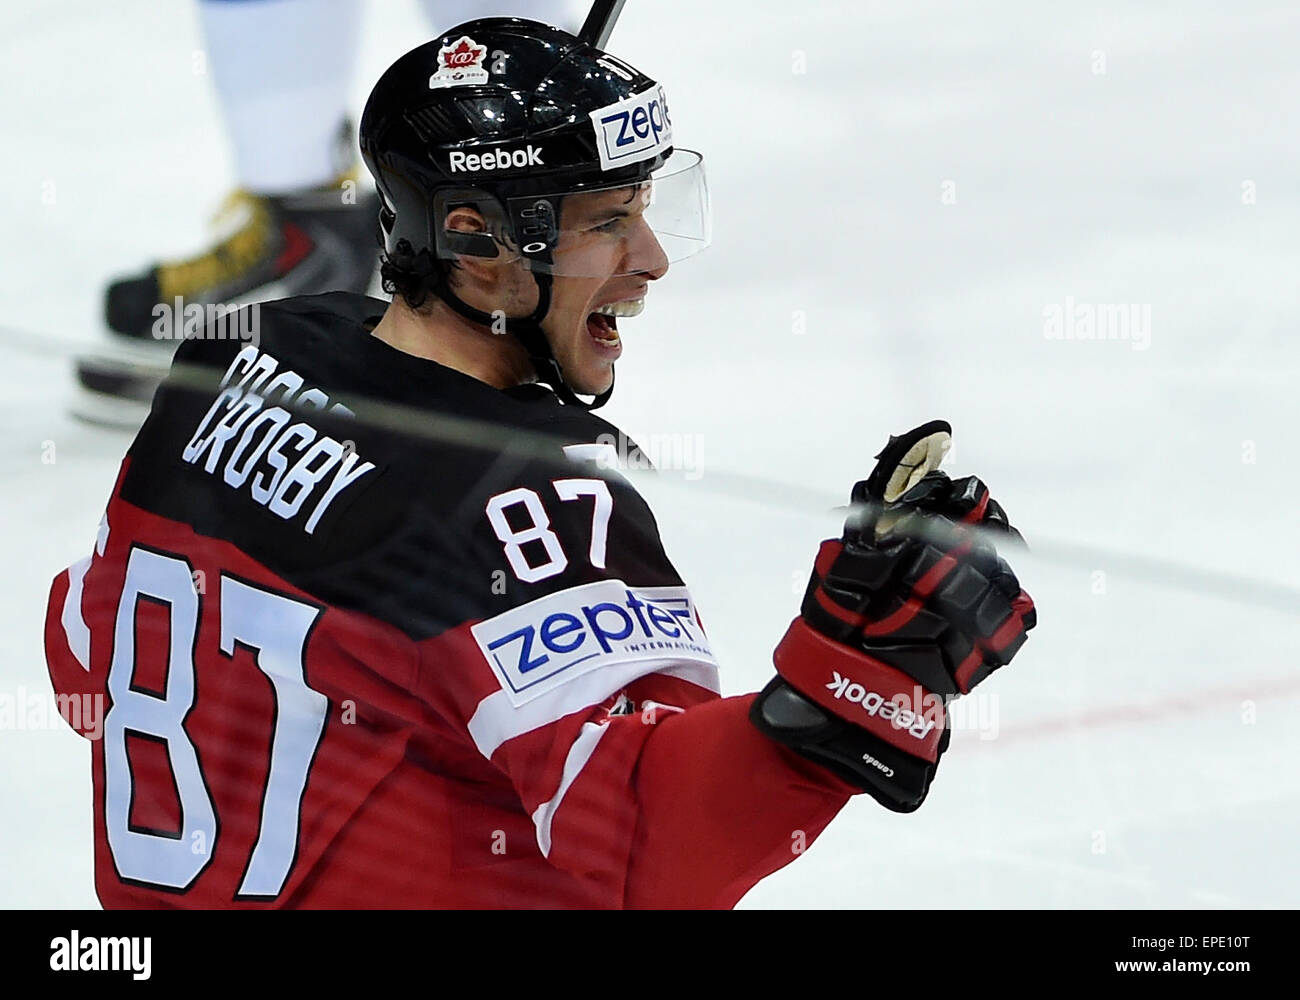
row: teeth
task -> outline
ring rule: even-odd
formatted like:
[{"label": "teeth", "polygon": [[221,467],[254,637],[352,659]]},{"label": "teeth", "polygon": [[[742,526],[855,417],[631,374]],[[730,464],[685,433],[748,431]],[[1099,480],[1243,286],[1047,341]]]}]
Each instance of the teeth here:
[{"label": "teeth", "polygon": [[643,299],[626,300],[605,305],[598,308],[595,312],[608,316],[619,317],[634,317],[640,315],[645,305],[645,300]]},{"label": "teeth", "polygon": [[[610,316],[603,325],[595,321],[592,337],[599,342],[611,345],[619,343],[619,335],[615,326],[616,320]],[[588,329],[592,332],[593,326],[589,324]],[[595,315],[605,315],[600,312]]]}]

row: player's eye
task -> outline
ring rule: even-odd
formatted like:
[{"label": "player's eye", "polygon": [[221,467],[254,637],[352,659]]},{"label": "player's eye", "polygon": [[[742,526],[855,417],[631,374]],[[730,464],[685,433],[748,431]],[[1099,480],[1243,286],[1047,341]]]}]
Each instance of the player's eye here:
[{"label": "player's eye", "polygon": [[604,233],[612,233],[618,231],[624,221],[622,217],[617,217],[594,227],[592,231]]}]

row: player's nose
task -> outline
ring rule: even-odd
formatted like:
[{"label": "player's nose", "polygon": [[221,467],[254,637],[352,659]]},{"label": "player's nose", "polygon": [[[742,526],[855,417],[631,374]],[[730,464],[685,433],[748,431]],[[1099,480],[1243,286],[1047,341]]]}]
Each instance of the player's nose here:
[{"label": "player's nose", "polygon": [[657,237],[643,216],[639,221],[628,247],[628,271],[635,273],[644,273],[652,280],[657,280],[665,275],[669,268],[669,259]]}]

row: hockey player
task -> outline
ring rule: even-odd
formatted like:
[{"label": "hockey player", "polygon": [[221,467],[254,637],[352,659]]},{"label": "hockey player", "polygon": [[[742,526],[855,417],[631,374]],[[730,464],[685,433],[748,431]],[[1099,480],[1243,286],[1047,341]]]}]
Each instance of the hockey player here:
[{"label": "hockey player", "polygon": [[341,292],[264,304],[258,341],[188,340],[123,464],[92,556],[59,575],[51,591],[46,640],[52,683],[68,704],[109,703],[93,752],[96,888],[105,907],[730,907],[762,877],[790,862],[859,791],[902,813],[920,806],[948,741],[946,703],[1010,660],[1035,622],[1032,603],[992,548],[958,523],[1012,532],[981,483],[932,472],[950,430],[938,421],[892,441],[863,484],[843,539],[823,543],[802,608],[776,652],[777,675],[761,694],[721,698],[716,661],[690,594],[663,549],[652,513],[630,483],[598,462],[617,430],[590,411],[611,393],[623,319],[634,315],[671,265],[709,242],[702,158],[676,146],[663,88],[630,65],[556,28],[510,18],[469,22],[401,57],[376,84],[361,121],[362,153],[380,192],[389,303]]}]

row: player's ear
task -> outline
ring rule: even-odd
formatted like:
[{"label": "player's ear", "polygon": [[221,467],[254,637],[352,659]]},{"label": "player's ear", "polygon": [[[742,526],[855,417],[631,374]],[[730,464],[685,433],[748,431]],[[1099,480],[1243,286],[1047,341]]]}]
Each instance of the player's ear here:
[{"label": "player's ear", "polygon": [[[486,258],[460,253],[457,257],[457,263],[462,279],[492,287],[500,280],[499,258]],[[465,205],[453,208],[448,212],[445,223],[445,228],[451,231],[469,233],[482,233],[487,231],[487,226],[483,215],[473,207]]]}]

